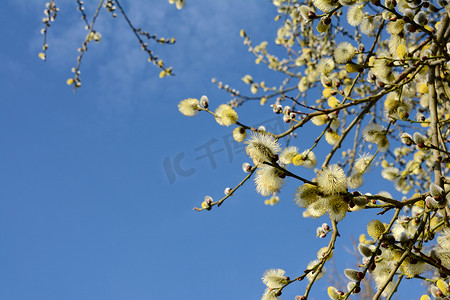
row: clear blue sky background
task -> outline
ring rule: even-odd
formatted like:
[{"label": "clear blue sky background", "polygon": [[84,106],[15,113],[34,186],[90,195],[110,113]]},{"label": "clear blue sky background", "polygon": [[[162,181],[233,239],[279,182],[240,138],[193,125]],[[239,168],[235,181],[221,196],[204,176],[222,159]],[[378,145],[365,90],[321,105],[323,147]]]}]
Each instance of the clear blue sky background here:
[{"label": "clear blue sky background", "polygon": [[[245,176],[240,165],[248,160],[241,149],[226,149],[232,128],[220,127],[209,115],[202,114],[194,118],[183,117],[177,110],[177,103],[184,98],[208,95],[213,108],[229,100],[229,96],[210,83],[213,76],[249,94],[240,78],[249,72],[257,81],[264,80],[269,84],[279,84],[280,76],[257,65],[239,36],[239,30],[244,27],[254,41],[273,40],[278,24],[274,22],[275,8],[269,1],[188,1],[184,10],[180,11],[166,1],[123,1],[126,10],[137,27],[162,36],[174,36],[178,40],[174,46],[155,46],[154,51],[175,69],[176,77],[158,79],[159,70],[146,62],[147,58],[121,17],[114,19],[105,11],[101,12],[96,28],[104,36],[100,44],[91,44],[81,67],[83,86],[75,95],[65,82],[76,62],[77,50],[86,34],[74,1],[56,1],[61,11],[48,33],[48,60],[45,64],[38,57],[42,41],[40,33],[45,1],[21,1],[0,1],[1,38],[0,61],[2,68],[0,87],[0,299],[260,299],[264,289],[260,277],[267,268],[283,268],[292,278],[301,275],[309,261],[315,259],[317,250],[327,245],[328,239],[315,239],[315,228],[327,219],[303,219],[292,201],[292,195],[299,183],[289,179],[278,206],[266,207],[251,181],[218,209],[197,214],[192,208],[200,205],[206,193],[219,200],[225,187],[237,184]],[[341,275],[345,267],[354,267],[355,259],[345,249],[353,249],[349,235],[356,239],[366,228],[354,226],[359,218],[352,213],[340,225],[341,234],[336,251],[346,256],[335,263]],[[269,108],[262,108],[255,101],[238,110],[240,119],[248,125],[273,118]],[[283,299],[291,299],[305,290],[306,281],[287,288]],[[220,151],[214,156],[215,167],[203,154],[202,146],[213,141],[212,149]],[[181,167],[194,173],[184,176],[169,166],[177,156],[182,158]],[[327,285],[319,282],[312,294],[314,299],[325,299]],[[302,150],[311,146],[313,137],[303,136],[292,143]],[[96,2],[86,5],[88,17],[92,16]],[[269,48],[280,54],[284,52],[272,44]],[[330,149],[325,145],[319,157]],[[310,179],[313,173],[302,170]]]}]

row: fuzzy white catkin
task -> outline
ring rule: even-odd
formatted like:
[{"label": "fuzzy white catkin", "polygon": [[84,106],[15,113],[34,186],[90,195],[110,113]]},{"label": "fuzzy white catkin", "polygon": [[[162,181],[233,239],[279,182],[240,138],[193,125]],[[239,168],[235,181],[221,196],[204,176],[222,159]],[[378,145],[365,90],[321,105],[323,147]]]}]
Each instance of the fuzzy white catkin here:
[{"label": "fuzzy white catkin", "polygon": [[328,295],[330,298],[330,299],[334,300],[338,300],[340,299],[340,295],[338,291],[335,287],[331,286],[329,287],[328,287],[327,291]]},{"label": "fuzzy white catkin", "polygon": [[215,114],[217,123],[224,126],[229,126],[236,123],[238,119],[238,115],[237,114],[233,109],[232,107],[226,104],[222,104],[216,109]]},{"label": "fuzzy white catkin", "polygon": [[265,285],[270,288],[278,288],[280,287],[286,282],[285,271],[281,269],[270,269],[263,273],[263,275],[262,280]]},{"label": "fuzzy white catkin", "polygon": [[426,139],[421,133],[417,132],[415,132],[413,136],[413,139],[416,144],[423,144],[425,143],[425,139]]},{"label": "fuzzy white catkin", "polygon": [[319,173],[317,177],[317,181],[319,185],[326,194],[337,194],[346,191],[347,184],[347,178],[342,168],[335,164],[329,166],[325,168]]},{"label": "fuzzy white catkin", "polygon": [[364,244],[361,243],[358,245],[358,249],[359,253],[365,257],[370,257],[372,254],[372,252],[369,247],[368,247]]},{"label": "fuzzy white catkin", "polygon": [[279,171],[273,167],[265,164],[259,166],[256,172],[255,183],[257,192],[264,196],[268,196],[273,194],[281,188],[283,184],[283,179],[279,177]]},{"label": "fuzzy white catkin", "polygon": [[349,279],[353,281],[359,281],[358,272],[357,270],[351,269],[345,269],[344,272],[345,276]]},{"label": "fuzzy white catkin", "polygon": [[433,197],[430,196],[426,197],[425,202],[426,206],[430,209],[433,209],[438,208],[439,204],[437,200]]},{"label": "fuzzy white catkin", "polygon": [[427,20],[427,16],[425,12],[424,11],[420,11],[414,18],[414,21],[419,24],[422,25],[424,25]]},{"label": "fuzzy white catkin", "polygon": [[407,133],[403,133],[401,136],[401,139],[402,143],[407,144],[405,145],[410,145],[413,141],[413,140],[411,135]]},{"label": "fuzzy white catkin", "polygon": [[414,18],[414,10],[413,10],[409,8],[408,8],[404,10],[404,15],[409,18],[412,19]]},{"label": "fuzzy white catkin", "polygon": [[443,194],[444,190],[441,187],[434,183],[431,183],[430,186],[430,194],[434,197],[439,197]]},{"label": "fuzzy white catkin", "polygon": [[198,108],[198,100],[193,98],[183,99],[178,105],[178,108],[181,113],[186,116],[193,116],[197,115],[199,111]]},{"label": "fuzzy white catkin", "polygon": [[280,144],[271,136],[259,132],[251,136],[249,140],[245,142],[248,146],[246,148],[246,152],[253,160],[255,164],[262,163],[267,161],[271,161],[276,154],[281,150]]}]

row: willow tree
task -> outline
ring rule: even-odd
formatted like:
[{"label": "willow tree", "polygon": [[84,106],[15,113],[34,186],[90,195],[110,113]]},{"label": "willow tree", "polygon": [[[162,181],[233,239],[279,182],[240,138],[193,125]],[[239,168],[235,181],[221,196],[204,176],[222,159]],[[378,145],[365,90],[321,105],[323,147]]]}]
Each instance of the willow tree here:
[{"label": "willow tree", "polygon": [[[88,12],[83,0],[75,0],[80,17],[84,23],[84,28],[86,31],[86,35],[80,46],[77,50],[78,53],[75,66],[70,71],[74,74],[66,81],[69,86],[73,86],[74,93],[82,85],[81,76],[81,66],[83,58],[92,44],[100,42],[102,38],[102,33],[95,29],[96,22],[102,10],[106,10],[112,18],[122,17],[125,21],[133,35],[135,36],[140,47],[148,56],[148,61],[160,69],[159,77],[162,78],[168,76],[174,75],[172,67],[167,67],[163,60],[153,51],[151,43],[170,45],[175,44],[175,38],[171,37],[170,38],[160,37],[153,33],[148,32],[136,26],[127,14],[120,0],[99,0],[96,8]],[[42,50],[38,54],[39,58],[46,62],[47,58],[47,51],[49,47],[47,36],[50,28],[58,16],[59,8],[54,0],[45,3],[44,16],[42,19],[43,26],[40,33],[43,35]],[[176,5],[177,9],[182,9],[185,4],[185,0],[170,0],[169,3]]]},{"label": "willow tree", "polygon": [[[182,100],[177,107],[186,117],[208,112],[220,125],[233,127],[233,138],[244,145],[251,162],[243,165],[244,177],[235,187],[226,189],[224,198],[215,201],[208,195],[197,211],[216,209],[245,184],[255,184],[257,193],[267,198],[266,204],[276,204],[279,200],[278,193],[287,185],[286,177],[294,178],[288,183],[298,185],[293,201],[303,209],[303,216],[316,218],[327,215],[331,221],[317,229],[317,237],[330,239],[328,246],[317,251],[317,259],[309,263],[302,274],[287,274],[283,269],[269,269],[261,277],[267,287],[261,299],[277,299],[286,288],[305,279],[304,293],[296,299],[307,299],[314,283],[323,276],[327,262],[331,258],[339,232],[339,224],[347,216],[368,209],[374,218],[358,228],[367,228],[367,235],[362,235],[357,246],[362,258],[359,269],[347,269],[343,272],[348,279],[347,289],[342,291],[330,285],[327,295],[332,299],[344,299],[361,292],[363,278],[373,278],[376,286],[373,298],[392,297],[404,278],[425,282],[429,287],[422,299],[450,297],[450,290],[447,279],[450,275],[450,230],[448,205],[450,154],[447,149],[450,122],[449,51],[450,26],[449,21],[450,6],[446,1],[396,0],[328,0],[296,1],[273,0],[280,25],[274,43],[286,49],[284,58],[271,54],[265,42],[255,45],[245,31],[240,31],[244,42],[259,64],[264,64],[282,77],[282,84],[274,86],[247,75],[241,79],[250,87],[250,93],[241,92],[214,79],[215,83],[231,97],[228,103],[210,103],[207,96]],[[246,101],[258,99],[262,105],[261,110],[271,110],[290,126],[282,133],[271,132],[264,127],[254,128],[238,117],[239,110],[244,109]],[[404,194],[400,199],[388,193],[370,189],[377,188],[363,183],[369,171],[392,182],[392,188]],[[321,128],[318,137],[302,132],[310,123]],[[315,169],[315,178],[302,178],[302,168]],[[386,224],[376,218],[380,213],[391,218]],[[318,152],[328,154],[318,161]],[[294,139],[301,134],[302,140]]]}]

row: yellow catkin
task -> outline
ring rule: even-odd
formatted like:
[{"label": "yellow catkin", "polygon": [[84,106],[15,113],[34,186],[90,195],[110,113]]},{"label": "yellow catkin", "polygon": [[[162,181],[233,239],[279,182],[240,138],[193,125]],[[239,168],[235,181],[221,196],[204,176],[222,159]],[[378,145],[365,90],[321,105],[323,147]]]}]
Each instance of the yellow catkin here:
[{"label": "yellow catkin", "polygon": [[332,286],[329,286],[327,290],[329,298],[333,300],[337,300],[340,299],[340,296],[336,288]]},{"label": "yellow catkin", "polygon": [[299,166],[303,164],[304,162],[303,156],[300,154],[296,155],[292,160],[292,162],[295,166]]},{"label": "yellow catkin", "polygon": [[424,94],[428,93],[429,89],[428,88],[428,84],[425,83],[421,84],[418,88],[418,92]]},{"label": "yellow catkin", "polygon": [[424,201],[416,201],[414,205],[421,208],[424,208]]},{"label": "yellow catkin", "polygon": [[442,228],[442,226],[438,227],[436,226],[440,225],[441,221],[438,217],[433,217],[430,221],[430,228],[434,229],[435,228],[437,229],[434,231],[440,231]]},{"label": "yellow catkin", "polygon": [[317,29],[320,33],[323,33],[327,31],[328,27],[329,26],[325,24],[322,19],[318,22]]},{"label": "yellow catkin", "polygon": [[327,142],[331,145],[335,145],[339,140],[340,139],[340,135],[335,131],[327,131],[325,134],[325,138]]},{"label": "yellow catkin", "polygon": [[347,63],[345,67],[346,71],[350,73],[357,73],[359,69],[358,65],[357,65],[353,63]]},{"label": "yellow catkin", "polygon": [[367,231],[370,237],[375,240],[376,239],[378,239],[384,233],[385,229],[385,227],[381,221],[377,220],[373,220],[369,222],[367,226]]},{"label": "yellow catkin", "polygon": [[405,45],[403,44],[399,44],[401,45],[397,46],[396,53],[399,58],[402,59],[404,58],[407,52],[407,49]]},{"label": "yellow catkin", "polygon": [[331,88],[325,88],[322,93],[325,98],[329,98],[331,96],[332,90]]},{"label": "yellow catkin", "polygon": [[327,101],[327,102],[330,107],[330,108],[334,108],[338,106],[340,103],[340,102],[337,98],[333,97],[329,97]]},{"label": "yellow catkin", "polygon": [[359,243],[364,243],[365,244],[367,240],[365,234],[360,234],[359,239]]},{"label": "yellow catkin", "polygon": [[447,288],[448,288],[448,284],[444,281],[440,279],[436,282],[436,286],[440,289],[439,290],[446,295],[449,295],[450,294]]}]

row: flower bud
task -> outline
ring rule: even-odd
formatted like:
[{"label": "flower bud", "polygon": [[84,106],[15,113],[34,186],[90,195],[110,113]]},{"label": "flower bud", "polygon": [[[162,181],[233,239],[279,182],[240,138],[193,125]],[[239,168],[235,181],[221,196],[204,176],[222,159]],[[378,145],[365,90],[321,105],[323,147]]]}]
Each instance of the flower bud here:
[{"label": "flower bud", "polygon": [[331,286],[330,287],[329,286],[327,290],[328,294],[328,297],[329,295],[330,299],[335,300],[339,300],[340,298],[340,294],[339,292],[335,287]]},{"label": "flower bud", "polygon": [[410,134],[406,133],[404,133],[401,135],[401,139],[402,143],[403,143],[408,146],[412,145],[414,142]]},{"label": "flower bud", "polygon": [[438,251],[437,253],[436,249],[432,249],[431,251],[430,249],[429,255],[433,260],[434,258],[434,260],[439,262],[440,260],[438,255]]},{"label": "flower bud", "polygon": [[253,79],[252,76],[247,74],[247,76],[246,74],[243,78],[242,76],[242,81],[247,84],[249,84],[253,83]]},{"label": "flower bud", "polygon": [[356,284],[354,281],[350,281],[347,285],[347,291],[349,292],[353,289]]},{"label": "flower bud", "polygon": [[414,17],[414,13],[415,14],[414,10],[410,9],[411,8],[406,8],[404,11],[404,16],[410,19],[411,21]]},{"label": "flower bud", "polygon": [[434,286],[432,286],[430,290],[431,293],[434,298],[436,298],[442,296],[442,292],[440,291],[438,287]]},{"label": "flower bud", "polygon": [[404,107],[401,106],[397,108],[397,114],[400,119],[404,120],[408,118],[409,116],[408,112],[406,111]]},{"label": "flower bud", "polygon": [[437,198],[442,196],[444,194],[444,190],[441,187],[434,183],[431,183],[430,186],[430,193],[432,196]]},{"label": "flower bud", "polygon": [[285,114],[289,114],[291,111],[291,107],[289,106],[285,106],[283,110],[284,115]]},{"label": "flower bud", "polygon": [[448,290],[449,286],[444,280],[440,279],[438,281],[437,279],[436,285],[439,289],[444,295],[448,295],[449,294]]},{"label": "flower bud", "polygon": [[[404,30],[408,32],[414,33],[417,30],[415,26],[409,23],[406,23],[404,26]],[[418,61],[417,63],[419,63]]]},{"label": "flower bud", "polygon": [[243,171],[247,173],[251,171],[252,166],[248,163],[244,162],[246,163],[243,163],[242,167]]},{"label": "flower bud", "polygon": [[424,115],[422,114],[417,114],[416,118],[418,122],[424,122],[426,119]]},{"label": "flower bud", "polygon": [[364,257],[360,260],[362,260],[362,264],[365,265],[367,265],[370,261],[370,257]]},{"label": "flower bud", "polygon": [[429,3],[428,10],[431,12],[436,12],[438,11],[437,7],[433,4],[428,2]]},{"label": "flower bud", "polygon": [[224,191],[225,196],[226,195],[229,195],[230,194],[232,189],[230,187],[226,187]]},{"label": "flower bud", "polygon": [[207,195],[207,196],[204,197],[204,200],[202,204],[202,208],[206,209],[207,210],[211,210],[213,201],[212,197],[211,197]]},{"label": "flower bud", "polygon": [[369,199],[365,196],[356,196],[358,197],[353,197],[352,199],[353,203],[360,207],[362,207],[366,205],[367,203],[368,205]]},{"label": "flower bud", "polygon": [[324,231],[322,227],[317,227],[316,230],[316,237],[318,237],[324,233]]},{"label": "flower bud", "polygon": [[391,9],[395,8],[394,7],[393,3],[392,2],[394,1],[390,0],[385,0],[385,6]]},{"label": "flower bud", "polygon": [[310,13],[312,17],[314,17],[315,15],[315,14],[311,9],[311,8],[305,5],[301,5],[299,9],[301,15],[305,21],[309,21],[310,19]]},{"label": "flower bud", "polygon": [[426,207],[430,209],[434,209],[438,208],[439,205],[437,200],[433,197],[430,196],[426,197],[425,201]]},{"label": "flower bud", "polygon": [[272,105],[274,113],[278,114],[282,112],[283,108],[281,105]]},{"label": "flower bud", "polygon": [[427,16],[425,12],[423,11],[421,11],[414,17],[414,21],[419,24],[422,25],[426,24],[427,22]]},{"label": "flower bud", "polygon": [[424,147],[425,139],[426,139],[425,136],[424,136],[420,133],[419,132],[415,132],[413,136],[413,139],[416,145],[420,148]]},{"label": "flower bud", "polygon": [[366,257],[370,257],[372,254],[372,252],[369,247],[364,244],[360,243],[358,246],[358,250],[360,254]]},{"label": "flower bud", "polygon": [[353,293],[356,294],[360,292],[361,290],[360,286],[356,285],[356,283],[352,281],[347,284],[347,290],[349,291],[353,290]]},{"label": "flower bud", "polygon": [[358,281],[360,280],[358,276],[359,271],[352,269],[345,269],[344,272],[345,276],[350,280],[354,281]]},{"label": "flower bud", "polygon": [[408,233],[407,235],[406,231],[402,231],[398,234],[397,238],[399,242],[406,242],[408,239]]},{"label": "flower bud", "polygon": [[204,108],[208,108],[209,104],[209,100],[207,96],[205,95],[203,95],[200,100],[200,105]]},{"label": "flower bud", "polygon": [[244,127],[238,127],[233,130],[233,138],[238,142],[243,142],[246,137],[246,131]]}]

